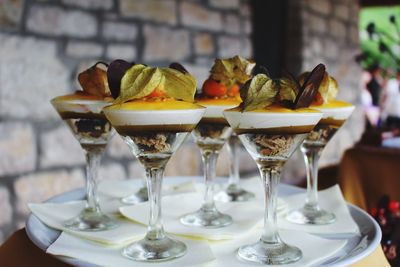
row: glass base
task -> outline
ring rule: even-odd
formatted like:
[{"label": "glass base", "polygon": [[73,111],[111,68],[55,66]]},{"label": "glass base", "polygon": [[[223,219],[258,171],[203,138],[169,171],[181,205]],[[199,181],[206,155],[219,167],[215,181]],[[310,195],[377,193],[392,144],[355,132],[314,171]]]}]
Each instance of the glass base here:
[{"label": "glass base", "polygon": [[282,242],[278,243],[270,244],[264,242],[260,240],[260,241],[256,243],[251,245],[247,245],[243,246],[238,249],[238,256],[242,259],[249,262],[266,264],[276,265],[287,264],[295,262],[302,258],[302,254],[301,250],[296,247],[288,245]]},{"label": "glass base", "polygon": [[148,192],[147,187],[142,187],[135,193],[125,197],[121,199],[121,202],[125,204],[135,204],[148,201]]},{"label": "glass base", "polygon": [[152,240],[145,238],[130,245],[124,248],[122,252],[122,255],[130,259],[137,261],[165,261],[176,258],[180,257],[186,254],[187,248],[185,244],[180,241],[174,240],[168,237],[163,238],[158,240]]},{"label": "glass base", "polygon": [[118,227],[119,223],[115,220],[104,214],[99,211],[95,211],[86,208],[80,213],[78,217],[73,218],[63,223],[65,227],[71,230],[78,231],[100,231],[112,229]]},{"label": "glass base", "polygon": [[336,217],[333,213],[320,209],[312,209],[305,207],[303,207],[303,208],[289,212],[289,213],[286,218],[289,221],[293,223],[300,224],[306,224],[319,225],[330,224],[336,221]]},{"label": "glass base", "polygon": [[214,199],[219,201],[228,202],[244,202],[252,200],[256,197],[254,194],[248,191],[247,191],[238,185],[230,184],[226,189],[226,190],[220,192],[215,195]]},{"label": "glass base", "polygon": [[230,225],[233,221],[231,216],[221,213],[216,209],[206,210],[208,209],[201,208],[201,209],[193,213],[188,214],[183,216],[180,220],[182,224],[189,226],[201,227],[208,228],[219,228],[224,227]]}]

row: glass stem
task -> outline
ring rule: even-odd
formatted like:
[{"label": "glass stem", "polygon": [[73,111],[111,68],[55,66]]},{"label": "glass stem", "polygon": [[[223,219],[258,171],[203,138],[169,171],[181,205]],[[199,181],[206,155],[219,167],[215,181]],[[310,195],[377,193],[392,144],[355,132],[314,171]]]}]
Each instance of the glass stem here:
[{"label": "glass stem", "polygon": [[230,163],[229,168],[229,179],[228,184],[234,186],[238,186],[240,177],[239,174],[239,160],[238,155],[239,141],[237,136],[233,135],[228,139],[227,146],[228,144],[228,150]]},{"label": "glass stem", "polygon": [[276,166],[259,166],[260,171],[263,185],[264,189],[265,199],[264,197],[265,203],[264,228],[263,234],[260,241],[270,244],[274,244],[282,242],[278,234],[276,209],[277,203],[277,187],[280,179],[280,175],[281,165]]},{"label": "glass stem", "polygon": [[165,235],[162,223],[161,208],[161,196],[162,180],[164,172],[164,166],[160,167],[147,167],[146,169],[147,183],[148,193],[150,204],[150,214],[146,238],[150,240],[155,240],[164,239]]},{"label": "glass stem", "polygon": [[98,171],[101,159],[103,153],[103,149],[97,149],[95,150],[91,149],[86,151],[86,186],[87,210],[94,212],[100,212],[99,201],[97,195],[97,183]]},{"label": "glass stem", "polygon": [[315,147],[301,146],[301,150],[303,154],[306,167],[307,177],[307,191],[305,203],[307,209],[320,210],[318,202],[318,164],[322,148],[323,147]]},{"label": "glass stem", "polygon": [[216,209],[215,207],[214,198],[214,180],[216,173],[216,164],[218,155],[218,151],[208,150],[203,150],[202,153],[202,157],[204,169],[205,182],[206,190],[205,188],[204,202],[202,206],[202,209],[206,211],[212,211]]}]

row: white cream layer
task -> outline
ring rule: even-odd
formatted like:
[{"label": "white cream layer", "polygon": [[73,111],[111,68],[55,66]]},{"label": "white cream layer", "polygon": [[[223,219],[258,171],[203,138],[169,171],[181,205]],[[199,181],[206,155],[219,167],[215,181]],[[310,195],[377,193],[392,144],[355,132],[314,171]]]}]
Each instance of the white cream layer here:
[{"label": "white cream layer", "polygon": [[193,109],[177,110],[128,110],[108,109],[106,108],[103,110],[107,118],[111,123],[114,126],[141,125],[174,125],[197,124],[200,120],[205,112],[204,108]]},{"label": "white cream layer", "polygon": [[351,106],[332,108],[323,108],[316,106],[315,106],[310,107],[310,108],[318,110],[322,112],[323,114],[323,119],[331,118],[332,119],[341,121],[346,120],[348,119],[354,110],[355,108],[355,106]]},{"label": "white cream layer", "polygon": [[307,112],[303,113],[297,112],[290,113],[270,112],[249,112],[229,111],[225,111],[224,115],[230,125],[234,129],[262,129],[283,127],[298,126],[316,125],[322,117],[322,113],[316,112]]},{"label": "white cream layer", "polygon": [[51,102],[52,104],[59,113],[65,112],[84,113],[93,113],[97,114],[101,113],[103,108],[106,106],[110,105],[110,102],[99,100],[81,100],[76,99],[72,100],[52,100]]},{"label": "white cream layer", "polygon": [[224,113],[223,115],[224,110],[233,108],[238,106],[240,104],[234,105],[208,105],[200,103],[198,104],[206,107],[206,110],[204,116],[203,114],[203,118],[224,118]]}]

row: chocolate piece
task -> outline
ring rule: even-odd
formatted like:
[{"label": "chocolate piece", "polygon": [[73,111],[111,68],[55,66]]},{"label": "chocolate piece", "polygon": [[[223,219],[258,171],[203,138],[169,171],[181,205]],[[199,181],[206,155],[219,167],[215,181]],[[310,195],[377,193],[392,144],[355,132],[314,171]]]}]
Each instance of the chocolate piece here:
[{"label": "chocolate piece", "polygon": [[296,98],[294,104],[294,109],[303,108],[310,106],[310,105],[314,99],[315,96],[323,79],[325,72],[325,66],[322,64],[318,64],[312,71],[305,80],[304,84],[302,85]]},{"label": "chocolate piece", "polygon": [[183,73],[184,74],[188,73],[188,72],[180,63],[174,62],[170,64],[169,67],[170,68],[177,70]]},{"label": "chocolate piece", "polygon": [[108,82],[112,97],[115,99],[119,96],[120,92],[120,90],[121,80],[127,70],[135,64],[133,64],[128,62],[120,59],[117,59],[110,63],[110,64],[107,70],[107,74]]}]

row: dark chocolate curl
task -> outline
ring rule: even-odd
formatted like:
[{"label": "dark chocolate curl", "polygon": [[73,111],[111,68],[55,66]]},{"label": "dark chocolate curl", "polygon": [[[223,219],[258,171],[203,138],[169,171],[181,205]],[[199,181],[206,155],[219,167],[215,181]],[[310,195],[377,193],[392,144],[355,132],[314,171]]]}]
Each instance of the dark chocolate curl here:
[{"label": "dark chocolate curl", "polygon": [[125,73],[129,68],[133,66],[133,64],[123,60],[119,59],[112,61],[109,65],[107,71],[107,76],[108,82],[112,97],[115,99],[119,96],[120,92],[120,90],[121,80]]},{"label": "dark chocolate curl", "polygon": [[317,93],[324,76],[325,72],[325,65],[321,64],[318,64],[306,78],[304,83],[301,87],[299,92],[295,100],[294,105],[294,109],[303,108],[309,107],[314,99]]},{"label": "dark chocolate curl", "polygon": [[184,74],[188,73],[188,72],[180,63],[174,62],[170,64],[169,67],[170,68],[177,70]]}]

